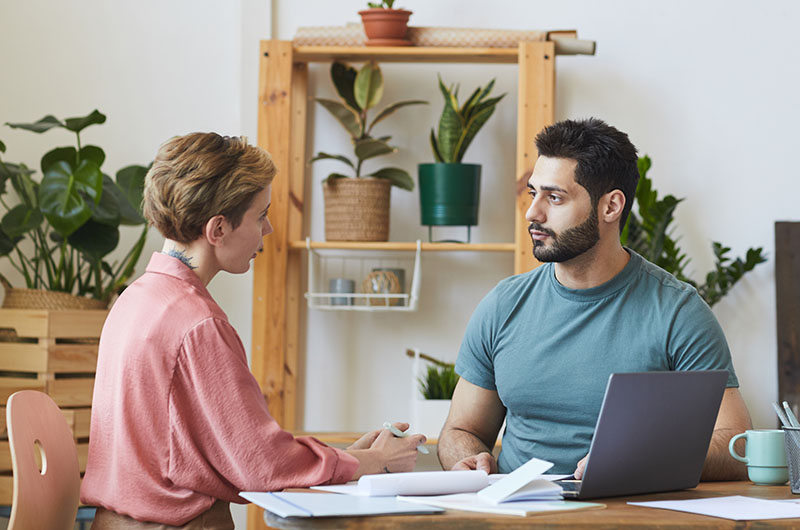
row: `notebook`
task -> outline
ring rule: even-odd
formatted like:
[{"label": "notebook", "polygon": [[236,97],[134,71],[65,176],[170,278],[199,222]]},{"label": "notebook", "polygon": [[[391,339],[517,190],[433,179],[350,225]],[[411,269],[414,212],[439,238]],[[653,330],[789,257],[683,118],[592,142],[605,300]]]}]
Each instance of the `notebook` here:
[{"label": "notebook", "polygon": [[556,481],[564,488],[563,497],[586,499],[678,490],[694,487],[698,484],[728,376],[725,370],[705,371],[674,371],[612,374],[609,379],[591,445],[582,481]]}]

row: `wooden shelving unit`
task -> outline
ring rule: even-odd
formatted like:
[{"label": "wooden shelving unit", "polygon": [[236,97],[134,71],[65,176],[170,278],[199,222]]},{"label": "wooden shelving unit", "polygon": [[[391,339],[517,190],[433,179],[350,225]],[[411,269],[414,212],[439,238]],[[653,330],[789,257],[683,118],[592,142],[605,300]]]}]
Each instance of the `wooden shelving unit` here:
[{"label": "wooden shelving unit", "polygon": [[[305,180],[308,155],[306,151],[306,117],[308,102],[308,63],[339,60],[357,62],[374,59],[379,62],[432,63],[518,64],[518,101],[515,230],[509,237],[510,242],[469,244],[423,243],[422,251],[513,252],[515,273],[529,270],[538,264],[531,255],[529,234],[523,217],[529,203],[525,175],[537,158],[533,138],[544,127],[554,122],[555,48],[554,42],[520,42],[518,49],[418,47],[294,47],[290,41],[266,40],[261,42],[258,119],[258,144],[271,153],[281,176],[273,183],[270,215],[275,232],[265,239],[264,252],[255,260],[253,282],[252,369],[268,402],[271,413],[285,429],[296,430],[296,395],[298,372],[298,347],[300,311],[305,310],[300,249],[306,249],[307,230],[303,225],[303,215],[306,205]],[[312,248],[367,250],[415,250],[415,242],[362,243],[344,243],[312,242]],[[248,529],[260,528],[260,509],[249,516]]]}]

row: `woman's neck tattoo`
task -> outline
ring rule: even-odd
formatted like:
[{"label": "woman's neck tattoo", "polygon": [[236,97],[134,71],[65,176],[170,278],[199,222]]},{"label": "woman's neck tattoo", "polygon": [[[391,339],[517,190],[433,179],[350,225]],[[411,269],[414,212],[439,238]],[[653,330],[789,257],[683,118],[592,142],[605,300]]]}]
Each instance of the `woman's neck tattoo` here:
[{"label": "woman's neck tattoo", "polygon": [[191,263],[192,257],[186,255],[186,250],[180,250],[176,248],[173,248],[163,253],[179,260],[192,270],[198,268]]}]

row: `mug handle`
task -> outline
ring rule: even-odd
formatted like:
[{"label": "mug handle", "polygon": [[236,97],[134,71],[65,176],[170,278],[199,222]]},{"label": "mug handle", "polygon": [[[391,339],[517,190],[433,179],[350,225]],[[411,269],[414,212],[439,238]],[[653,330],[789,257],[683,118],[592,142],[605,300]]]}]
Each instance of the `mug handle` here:
[{"label": "mug handle", "polygon": [[746,464],[748,464],[748,459],[739,455],[736,451],[734,447],[735,442],[739,439],[744,437],[745,438],[747,437],[747,433],[741,433],[737,435],[730,439],[729,446],[729,451],[732,457],[737,460]]}]

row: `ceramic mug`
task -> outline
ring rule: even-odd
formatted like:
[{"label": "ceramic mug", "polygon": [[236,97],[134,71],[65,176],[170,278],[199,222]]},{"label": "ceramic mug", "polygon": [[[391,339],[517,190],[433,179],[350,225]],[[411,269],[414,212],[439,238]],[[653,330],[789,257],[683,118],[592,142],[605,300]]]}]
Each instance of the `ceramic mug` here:
[{"label": "ceramic mug", "polygon": [[[355,292],[355,281],[351,279],[341,278],[331,278],[329,281],[329,293],[342,293],[349,294]],[[349,305],[353,305],[353,297],[330,297],[330,305],[338,306]]]},{"label": "ceramic mug", "polygon": [[[732,457],[746,464],[749,478],[752,482],[761,485],[782,485],[788,481],[788,471],[784,439],[785,435],[783,430],[749,430],[730,439],[729,446],[729,451]],[[734,448],[734,442],[743,437],[746,441],[744,457],[740,456]]]}]

